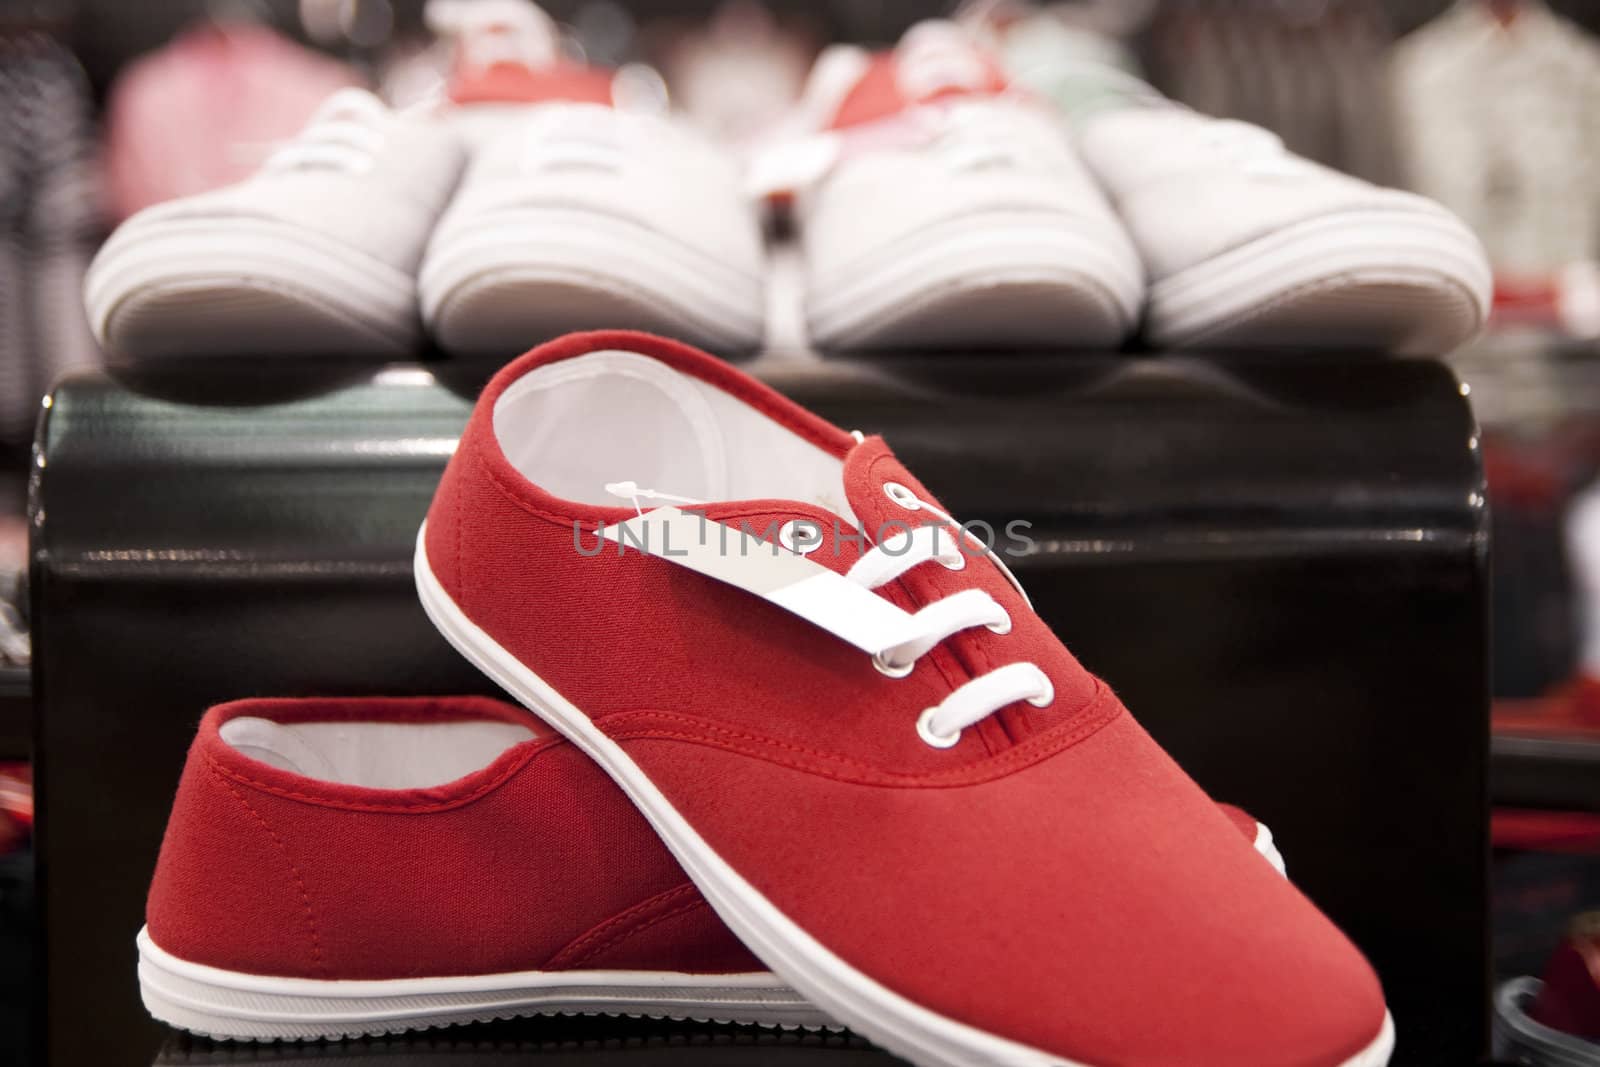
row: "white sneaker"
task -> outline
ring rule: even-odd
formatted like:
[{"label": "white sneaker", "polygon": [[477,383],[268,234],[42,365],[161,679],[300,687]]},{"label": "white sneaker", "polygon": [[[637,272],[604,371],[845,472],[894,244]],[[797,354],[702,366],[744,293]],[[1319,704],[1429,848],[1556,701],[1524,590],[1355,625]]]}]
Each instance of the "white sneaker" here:
[{"label": "white sneaker", "polygon": [[135,359],[190,355],[349,354],[392,356],[411,354],[421,337],[414,279],[426,242],[458,179],[465,156],[452,134],[430,118],[392,111],[369,93],[351,88],[332,95],[299,136],[274,154],[257,174],[235,186],[154,206],[133,216],[116,231],[97,255],[85,279],[85,304],[96,338],[109,350]]},{"label": "white sneaker", "polygon": [[894,53],[866,59],[853,86],[832,110],[827,171],[796,202],[807,273],[806,316],[813,343],[829,349],[976,346],[1108,346],[1120,342],[1136,319],[1144,285],[1138,257],[1114,212],[1079,161],[1058,119],[1033,103],[1004,92],[995,67],[966,33],[949,23],[924,23],[912,29]]},{"label": "white sneaker", "polygon": [[454,352],[510,356],[562,332],[592,328],[634,328],[670,335],[722,352],[747,352],[761,345],[765,319],[765,261],[758,221],[743,193],[737,167],[715,147],[670,118],[590,103],[556,101],[530,106],[514,132],[497,137],[477,150],[458,193],[435,232],[419,277],[424,318],[441,345]]},{"label": "white sneaker", "polygon": [[1468,227],[1446,209],[1422,196],[1370,184],[1291,154],[1274,134],[1242,122],[1212,119],[1153,97],[1149,90],[1120,105],[1091,110],[1078,119],[1078,146],[1086,162],[1111,197],[1139,250],[1150,281],[1145,334],[1157,347],[1270,346],[1366,349],[1409,354],[1442,354],[1478,333],[1490,310],[1492,278],[1483,249]]},{"label": "white sneaker", "polygon": [[562,100],[617,106],[619,93],[628,83],[611,70],[592,66],[565,56],[559,26],[540,8],[527,0],[429,0],[424,9],[425,22],[450,54],[450,70],[444,90],[452,106],[443,115],[472,153],[513,131],[527,118],[528,106]]}]

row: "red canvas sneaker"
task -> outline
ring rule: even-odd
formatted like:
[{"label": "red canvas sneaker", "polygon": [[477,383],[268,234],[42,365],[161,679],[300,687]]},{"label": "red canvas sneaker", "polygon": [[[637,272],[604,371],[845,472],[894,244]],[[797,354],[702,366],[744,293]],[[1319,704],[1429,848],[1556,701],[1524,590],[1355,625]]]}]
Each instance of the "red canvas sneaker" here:
[{"label": "red canvas sneaker", "polygon": [[153,1017],[188,1031],[231,1039],[289,1039],[355,1036],[539,1013],[606,1012],[792,1025],[830,1022],[762,966],[721,923],[625,797],[584,755],[520,709],[482,697],[412,699],[248,700],[218,706],[205,715],[187,761],[151,887],[145,928],[138,936],[141,996]]},{"label": "red canvas sneaker", "polygon": [[[209,1036],[238,1039],[334,1037],[437,1026],[509,1015],[581,1010],[724,1019],[781,1025],[826,1023],[752,957],[718,919],[646,823],[600,768],[523,710],[480,697],[412,699],[246,700],[214,708],[204,717],[181,783],[149,900],[149,925],[138,937],[142,996],[155,1018]],[[1271,835],[1245,811],[1223,806],[1242,834],[1257,842]],[[520,827],[508,854],[505,828]]]},{"label": "red canvas sneaker", "polygon": [[606,332],[565,336],[512,362],[486,388],[447,470],[418,543],[417,577],[423,604],[446,636],[482,669],[595,758],[634,800],[727,924],[773,970],[835,1018],[918,1064],[1368,1067],[1386,1062],[1394,1038],[1377,979],[1358,951],[1300,893],[1266,866],[1232,824],[1045,627],[995,556],[977,551],[881,439],[843,432],[724,363],[677,343],[641,334]]}]

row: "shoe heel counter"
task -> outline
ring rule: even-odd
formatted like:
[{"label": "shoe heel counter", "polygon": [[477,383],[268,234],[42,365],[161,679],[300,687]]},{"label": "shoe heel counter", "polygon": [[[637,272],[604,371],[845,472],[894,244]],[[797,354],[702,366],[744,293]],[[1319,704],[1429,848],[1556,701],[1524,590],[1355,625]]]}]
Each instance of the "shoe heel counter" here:
[{"label": "shoe heel counter", "polygon": [[291,977],[324,978],[328,972],[309,886],[281,833],[274,827],[247,785],[232,781],[195,746],[189,753],[160,849],[145,909],[148,935],[164,951],[186,961],[244,973]]}]

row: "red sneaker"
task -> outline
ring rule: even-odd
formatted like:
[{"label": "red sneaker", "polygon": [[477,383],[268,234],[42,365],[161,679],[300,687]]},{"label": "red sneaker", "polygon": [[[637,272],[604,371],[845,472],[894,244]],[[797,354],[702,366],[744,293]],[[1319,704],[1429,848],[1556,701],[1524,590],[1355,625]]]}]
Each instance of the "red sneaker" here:
[{"label": "red sneaker", "polygon": [[[417,576],[422,602],[439,627],[468,657],[597,760],[635,801],[731,929],[779,975],[840,1021],[917,1064],[1365,1066],[1386,1063],[1394,1037],[1378,981],[1361,955],[1304,897],[1262,863],[1233,826],[1049,631],[997,561],[956,536],[931,493],[897,462],[882,439],[844,433],[729,366],[681,344],[636,333],[568,335],[512,362],[486,388],[447,470],[418,543]],[[662,499],[702,501],[694,513],[642,505]]]},{"label": "red sneaker", "polygon": [[541,1013],[606,1012],[792,1025],[830,1022],[763,967],[721,923],[623,795],[585,756],[521,710],[486,698],[245,700],[208,711],[191,748],[154,876],[139,944],[141,995],[154,1018],[192,1032],[230,1039],[290,1039],[353,1036]]},{"label": "red sneaker", "polygon": [[[596,765],[521,709],[479,697],[407,699],[248,700],[215,707],[204,717],[185,769],[149,898],[148,926],[139,936],[141,989],[152,1016],[187,1030],[230,1039],[339,1037],[445,1025],[508,1015],[584,1011],[723,1018],[781,1026],[830,1022],[761,966],[718,919],[642,818]],[[1228,817],[1252,840],[1265,832],[1252,817],[1229,806]]]}]

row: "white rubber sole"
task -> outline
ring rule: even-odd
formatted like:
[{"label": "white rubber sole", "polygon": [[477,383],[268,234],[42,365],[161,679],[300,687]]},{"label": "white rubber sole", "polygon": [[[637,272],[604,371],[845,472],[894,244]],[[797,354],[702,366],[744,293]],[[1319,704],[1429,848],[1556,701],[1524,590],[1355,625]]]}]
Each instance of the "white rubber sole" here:
[{"label": "white rubber sole", "polygon": [[498,212],[433,243],[418,277],[423,317],[443,347],[458,353],[509,356],[559,334],[586,329],[636,329],[660,333],[723,352],[749,352],[760,346],[765,326],[765,278],[758,263],[742,270],[640,225],[594,212],[548,209]]},{"label": "white rubber sole", "polygon": [[1489,311],[1493,283],[1482,248],[1468,229],[1452,217],[1417,211],[1367,211],[1338,213],[1303,222],[1235,248],[1151,285],[1145,329],[1148,340],[1161,347],[1295,347],[1360,349],[1416,355],[1437,355],[1453,350],[1481,330]]},{"label": "white rubber sole", "polygon": [[334,981],[249,975],[183,961],[159,948],[142,929],[137,938],[141,995],[148,1012],[157,1020],[187,1031],[218,1039],[257,1041],[349,1038],[544,1014],[608,1014],[809,1028],[838,1026],[770,973],[722,975],[614,971],[528,972],[495,975],[361,981]]},{"label": "white rubber sole", "polygon": [[316,233],[270,220],[232,218],[166,220],[124,228],[111,238],[92,263],[85,280],[85,306],[95,337],[110,351],[140,359],[209,355],[365,355],[387,357],[411,354],[419,343],[420,327],[414,282],[408,275]]},{"label": "white rubber sole", "polygon": [[[985,1032],[926,1009],[887,988],[842,960],[782,913],[712,849],[623,750],[580,711],[465,616],[435,578],[425,553],[425,527],[419,532],[413,568],[422,607],[443,636],[475,666],[598,762],[638,807],[722,919],[748,947],[782,979],[832,1017],[891,1052],[923,1067],[1108,1067],[1078,1063]],[[1387,1015],[1378,1035],[1367,1049],[1335,1067],[1384,1067],[1393,1048],[1393,1022]]]},{"label": "white rubber sole", "polygon": [[911,236],[849,268],[809,279],[805,310],[811,342],[824,349],[890,349],[972,347],[1104,347],[1118,345],[1134,324],[1144,289],[1133,248],[1118,248],[1068,219],[1048,220],[1011,213],[977,213]]}]

